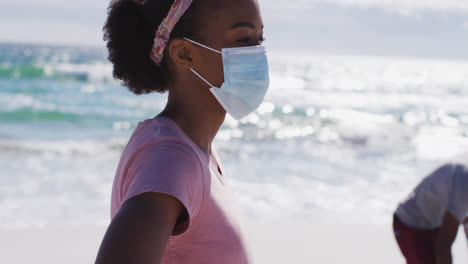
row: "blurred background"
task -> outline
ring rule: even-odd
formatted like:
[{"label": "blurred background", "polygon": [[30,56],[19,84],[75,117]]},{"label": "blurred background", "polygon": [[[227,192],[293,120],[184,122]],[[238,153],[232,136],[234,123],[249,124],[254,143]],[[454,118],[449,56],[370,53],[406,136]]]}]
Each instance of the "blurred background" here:
[{"label": "blurred background", "polygon": [[[227,118],[215,142],[231,184],[248,219],[258,222],[291,219],[307,221],[337,221],[342,224],[389,225],[393,211],[425,174],[446,161],[465,160],[468,141],[468,0],[302,0],[261,0],[271,71],[271,87],[264,102],[257,111],[240,122]],[[109,1],[0,0],[0,230],[34,228],[92,226],[103,228],[109,223],[109,206],[112,181],[121,153],[138,122],[156,116],[165,104],[166,96],[158,94],[135,96],[112,78],[112,66],[108,62],[101,31]]]}]

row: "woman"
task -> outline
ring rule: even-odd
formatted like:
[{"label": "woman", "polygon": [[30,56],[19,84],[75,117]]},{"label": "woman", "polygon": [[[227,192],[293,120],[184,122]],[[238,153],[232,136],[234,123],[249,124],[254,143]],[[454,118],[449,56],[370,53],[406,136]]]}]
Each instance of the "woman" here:
[{"label": "woman", "polygon": [[462,164],[445,164],[434,171],[424,179],[409,196],[407,200],[399,204],[394,216],[393,228],[397,242],[408,264],[416,264],[420,263],[429,264],[439,264],[452,263],[452,257],[451,248],[460,226],[468,213],[468,168]]},{"label": "woman", "polygon": [[262,101],[269,84],[265,47],[259,46],[263,40],[263,25],[257,0],[149,0],[145,1],[125,0],[116,0],[111,2],[108,12],[108,18],[104,28],[110,60],[114,65],[114,76],[136,94],[168,91],[168,101],[164,110],[154,118],[139,123],[123,152],[114,180],[111,205],[112,220],[104,238],[95,263],[205,263],[250,263],[250,254],[242,224],[231,193],[226,185],[224,172],[212,150],[212,141],[228,113],[238,120],[253,111]]}]

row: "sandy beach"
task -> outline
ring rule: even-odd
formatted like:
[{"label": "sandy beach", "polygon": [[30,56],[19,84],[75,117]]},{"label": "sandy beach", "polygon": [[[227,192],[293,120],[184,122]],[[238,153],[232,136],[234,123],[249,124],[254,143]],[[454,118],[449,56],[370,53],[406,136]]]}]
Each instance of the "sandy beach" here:
[{"label": "sandy beach", "polygon": [[[393,238],[390,227],[386,225],[333,224],[329,223],[321,224],[312,222],[311,223],[291,222],[259,222],[250,224],[251,241],[254,255],[254,263],[258,264],[295,263],[324,263],[328,264],[351,263],[373,264],[375,263],[386,264],[405,263]],[[74,264],[93,263],[101,240],[106,227],[50,227],[39,229],[0,230],[0,263],[17,264],[29,263],[42,264],[56,264],[63,263]],[[453,249],[454,263],[468,263],[468,247],[461,228]]]}]

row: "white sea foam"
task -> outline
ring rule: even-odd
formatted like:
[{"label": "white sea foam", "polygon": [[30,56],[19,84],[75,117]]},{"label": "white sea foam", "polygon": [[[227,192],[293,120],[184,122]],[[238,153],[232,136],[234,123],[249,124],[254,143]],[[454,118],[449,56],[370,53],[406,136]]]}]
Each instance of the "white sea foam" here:
[{"label": "white sea foam", "polygon": [[92,224],[106,222],[108,217],[109,195],[114,171],[125,139],[113,139],[105,142],[97,141],[21,141],[0,141],[0,165],[3,169],[0,181],[0,206],[3,210],[0,214],[0,227],[22,227],[61,224]]},{"label": "white sea foam", "polygon": [[112,65],[108,63],[95,62],[95,63],[82,64],[78,64],[64,63],[53,65],[46,65],[44,69],[48,69],[45,73],[54,74],[58,74],[66,76],[70,76],[82,78],[89,82],[93,83],[98,82],[106,82],[113,81],[112,72]]}]

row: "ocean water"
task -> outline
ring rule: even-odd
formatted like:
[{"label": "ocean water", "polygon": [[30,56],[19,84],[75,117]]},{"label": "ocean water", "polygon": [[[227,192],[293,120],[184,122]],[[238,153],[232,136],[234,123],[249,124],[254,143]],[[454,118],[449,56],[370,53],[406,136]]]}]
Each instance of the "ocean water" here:
[{"label": "ocean water", "polygon": [[[271,53],[271,87],[264,102],[257,111],[240,122],[227,118],[215,141],[215,145],[240,204],[249,218],[259,220],[286,218],[303,219],[321,218],[325,219],[338,218],[345,222],[378,223],[389,222],[394,209],[427,172],[447,161],[462,161],[468,157],[464,152],[468,146],[468,62],[421,59]],[[108,223],[111,185],[121,152],[138,122],[155,116],[165,106],[166,96],[158,94],[134,96],[112,78],[112,66],[107,62],[105,49],[90,48],[0,44],[0,228],[44,226],[101,225]]]}]

